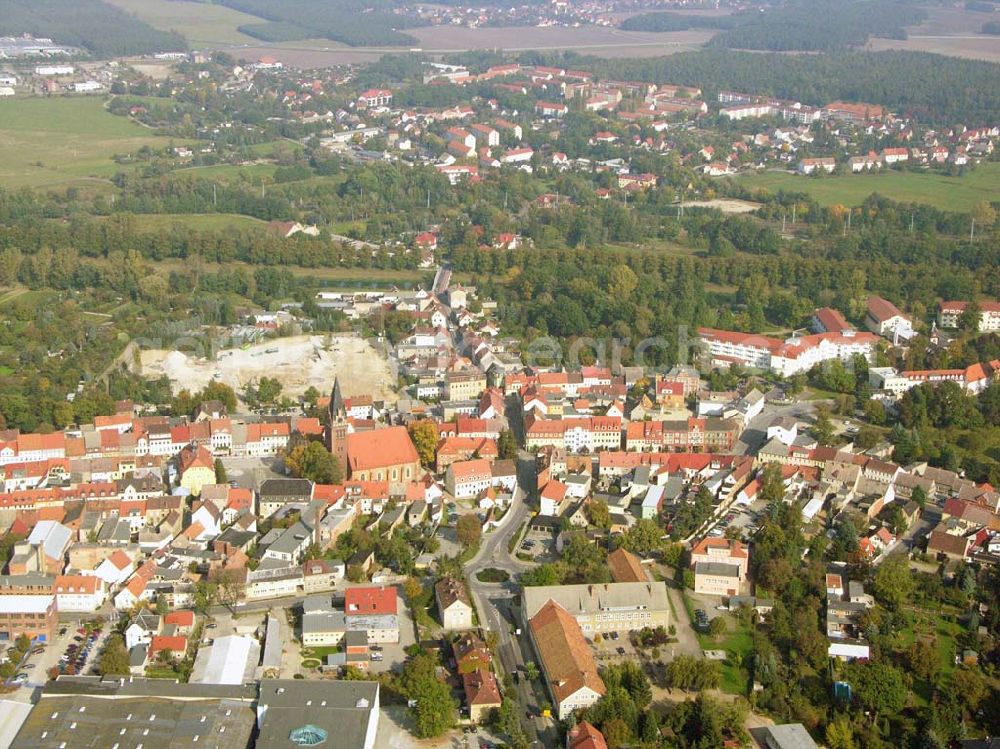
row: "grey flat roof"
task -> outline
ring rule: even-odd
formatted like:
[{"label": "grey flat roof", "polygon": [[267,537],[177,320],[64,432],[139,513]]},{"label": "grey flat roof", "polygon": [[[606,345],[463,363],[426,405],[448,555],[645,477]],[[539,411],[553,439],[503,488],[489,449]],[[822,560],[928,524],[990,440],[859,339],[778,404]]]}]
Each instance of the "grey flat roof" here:
[{"label": "grey flat roof", "polygon": [[714,576],[738,578],[740,573],[740,566],[719,562],[697,562],[695,565],[695,574],[710,575]]},{"label": "grey flat roof", "polygon": [[196,737],[202,744],[223,749],[245,749],[252,734],[256,717],[252,704],[256,689],[249,687],[211,687],[160,680],[102,681],[97,677],[86,677],[82,680],[67,680],[63,677],[44,688],[41,699],[32,710],[11,746],[17,749],[34,749],[64,746],[82,749],[143,745],[144,749],[169,749],[182,745],[193,745]]},{"label": "grey flat roof", "polygon": [[768,746],[772,749],[818,749],[818,746],[805,729],[802,724],[797,723],[766,727]]}]

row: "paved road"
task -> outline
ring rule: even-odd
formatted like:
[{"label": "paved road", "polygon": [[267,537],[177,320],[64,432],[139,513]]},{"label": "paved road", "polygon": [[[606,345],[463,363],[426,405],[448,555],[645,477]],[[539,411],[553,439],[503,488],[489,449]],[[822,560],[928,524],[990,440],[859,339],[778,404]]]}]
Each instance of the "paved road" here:
[{"label": "paved road", "polygon": [[[534,565],[517,560],[508,550],[511,537],[519,533],[531,513],[528,501],[534,490],[534,456],[523,450],[518,457],[519,487],[531,487],[531,493],[519,489],[514,498],[511,507],[495,530],[483,538],[479,552],[466,566],[466,572],[480,624],[484,629],[497,633],[498,639],[497,653],[504,673],[518,672],[517,698],[521,706],[536,717],[546,696],[523,678],[525,663],[533,659],[526,636],[516,637],[515,630],[521,627],[515,601],[520,587],[516,584],[516,576]],[[529,740],[547,746],[555,746],[557,742],[554,723],[551,719],[531,718],[522,715],[522,724]],[[483,583],[476,578],[477,573],[486,568],[496,568],[508,572],[512,578],[506,583]]]},{"label": "paved road", "polygon": [[662,647],[671,660],[677,655],[688,655],[701,658],[703,653],[684,603],[682,592],[675,581],[666,577],[673,571],[666,567],[661,567],[665,580],[665,584],[672,609],[676,619],[675,624],[677,642]]}]

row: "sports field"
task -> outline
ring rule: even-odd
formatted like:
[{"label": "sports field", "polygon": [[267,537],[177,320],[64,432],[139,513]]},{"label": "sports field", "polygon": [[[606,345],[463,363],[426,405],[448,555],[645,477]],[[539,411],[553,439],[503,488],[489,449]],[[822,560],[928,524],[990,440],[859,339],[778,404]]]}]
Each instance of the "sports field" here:
[{"label": "sports field", "polygon": [[121,169],[111,158],[116,154],[133,153],[145,144],[159,149],[169,145],[170,139],[153,135],[149,130],[124,118],[110,114],[104,109],[102,99],[95,97],[53,97],[0,100],[0,187],[8,188],[29,187],[49,187],[90,184],[107,185],[107,179]]},{"label": "sports field", "polygon": [[822,205],[834,205],[857,206],[874,192],[896,201],[926,203],[947,210],[964,212],[981,201],[997,200],[1000,187],[1000,163],[983,163],[959,177],[926,172],[908,172],[888,171],[881,173],[819,177],[815,178],[792,173],[771,171],[742,175],[737,178],[750,188],[763,188],[773,192],[780,190],[804,192],[810,194]]}]

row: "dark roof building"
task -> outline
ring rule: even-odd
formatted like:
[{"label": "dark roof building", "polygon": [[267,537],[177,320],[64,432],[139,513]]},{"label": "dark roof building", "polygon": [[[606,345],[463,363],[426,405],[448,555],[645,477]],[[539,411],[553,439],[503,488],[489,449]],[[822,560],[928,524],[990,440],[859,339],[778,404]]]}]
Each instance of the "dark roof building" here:
[{"label": "dark roof building", "polygon": [[257,695],[254,686],[217,686],[186,684],[163,680],[130,679],[126,680],[63,676],[43,688],[39,699],[11,745],[14,749],[105,748],[114,746],[168,749],[182,745],[202,745],[224,749],[246,749],[252,735],[255,717],[253,703]]},{"label": "dark roof building", "polygon": [[259,731],[255,749],[286,749],[293,746],[335,746],[339,749],[372,749],[377,731],[379,714],[379,686],[377,682],[355,681],[321,681],[261,680],[257,710]]}]

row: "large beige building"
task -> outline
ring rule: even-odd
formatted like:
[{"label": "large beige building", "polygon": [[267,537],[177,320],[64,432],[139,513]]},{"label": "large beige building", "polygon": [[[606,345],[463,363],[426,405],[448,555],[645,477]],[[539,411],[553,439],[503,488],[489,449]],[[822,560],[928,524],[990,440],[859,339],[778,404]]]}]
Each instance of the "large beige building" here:
[{"label": "large beige building", "polygon": [[485,374],[479,370],[472,371],[448,373],[445,380],[446,388],[445,397],[449,400],[467,400],[476,399],[486,388],[487,383]]},{"label": "large beige building", "polygon": [[554,601],[577,621],[582,631],[589,636],[595,633],[638,630],[644,627],[670,626],[670,608],[665,585],[661,582],[624,582],[620,583],[528,587],[523,590],[524,608],[523,613],[526,620],[530,620],[550,601]]},{"label": "large beige building", "polygon": [[747,576],[749,561],[749,552],[741,541],[722,538],[704,538],[692,549],[691,562],[695,577],[695,593],[723,596],[739,595]]}]

